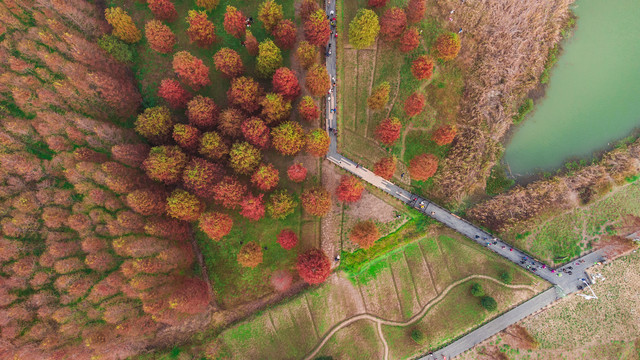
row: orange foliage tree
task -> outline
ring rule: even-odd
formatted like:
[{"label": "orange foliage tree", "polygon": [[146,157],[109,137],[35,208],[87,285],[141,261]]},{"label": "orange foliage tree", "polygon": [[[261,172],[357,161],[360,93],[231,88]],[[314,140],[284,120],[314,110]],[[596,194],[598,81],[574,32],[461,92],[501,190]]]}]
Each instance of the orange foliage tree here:
[{"label": "orange foliage tree", "polygon": [[294,231],[290,229],[284,229],[278,234],[277,238],[277,242],[281,245],[281,247],[286,250],[289,250],[296,246],[298,242],[298,237]]},{"label": "orange foliage tree", "polygon": [[212,160],[216,160],[223,157],[229,153],[229,149],[228,145],[224,142],[223,138],[217,132],[211,131],[203,134],[200,139],[200,145],[198,151],[200,154]]},{"label": "orange foliage tree", "polygon": [[220,49],[213,57],[215,66],[218,71],[222,72],[225,77],[229,78],[233,78],[238,76],[244,72],[244,66],[241,58],[239,54],[234,50],[225,47]]},{"label": "orange foliage tree", "polygon": [[303,182],[306,178],[307,174],[307,169],[304,167],[302,163],[297,163],[290,166],[287,171],[287,174],[290,180],[297,183]]},{"label": "orange foliage tree", "polygon": [[331,264],[329,259],[323,251],[319,249],[311,249],[306,252],[299,255],[297,261],[296,267],[301,278],[307,283],[312,285],[324,282],[331,272]]},{"label": "orange foliage tree", "polygon": [[174,21],[177,17],[177,13],[174,4],[169,0],[147,0],[148,7],[157,19],[170,22]]},{"label": "orange foliage tree", "polygon": [[351,230],[349,236],[350,241],[354,243],[359,245],[361,248],[366,249],[370,247],[380,237],[378,229],[374,222],[371,219],[366,221],[361,221],[355,224]]},{"label": "orange foliage tree", "polygon": [[409,0],[406,8],[407,18],[410,23],[416,23],[422,20],[426,14],[427,0]]},{"label": "orange foliage tree", "polygon": [[353,175],[343,175],[341,180],[336,190],[336,194],[339,200],[345,202],[355,202],[361,199],[364,188],[364,184]]},{"label": "orange foliage tree", "polygon": [[303,0],[299,8],[299,15],[303,22],[306,22],[313,13],[320,9],[319,5],[318,4],[315,0]]},{"label": "orange foliage tree", "polygon": [[135,122],[135,130],[141,135],[152,142],[159,143],[168,140],[173,128],[174,123],[171,118],[170,110],[163,106],[146,108],[143,113],[138,116]]},{"label": "orange foliage tree", "polygon": [[380,122],[377,127],[375,131],[376,138],[381,142],[386,145],[390,146],[400,137],[400,133],[402,125],[398,118],[393,117],[391,118],[387,118]]},{"label": "orange foliage tree", "polygon": [[330,138],[327,132],[322,129],[315,129],[308,133],[306,137],[306,151],[310,154],[317,157],[321,157],[327,154],[329,150],[330,142]]},{"label": "orange foliage tree", "polygon": [[272,143],[275,149],[284,155],[294,155],[302,149],[304,145],[304,131],[302,127],[298,122],[286,121],[271,130],[272,139]]},{"label": "orange foliage tree", "polygon": [[330,77],[327,71],[326,67],[318,65],[313,65],[307,72],[305,80],[305,84],[312,96],[318,97],[327,94],[331,86],[330,81]]},{"label": "orange foliage tree", "polygon": [[277,69],[273,76],[272,81],[273,91],[279,94],[284,98],[289,101],[293,100],[299,96],[301,91],[299,83],[295,72],[286,67],[282,67]]},{"label": "orange foliage tree", "polygon": [[204,130],[211,129],[216,123],[219,113],[219,109],[213,100],[213,99],[199,95],[188,101],[186,114],[190,124]]},{"label": "orange foliage tree", "polygon": [[298,111],[301,117],[305,120],[309,122],[313,122],[319,118],[320,114],[320,110],[314,101],[310,96],[304,96],[299,103],[298,107]]},{"label": "orange foliage tree", "polygon": [[255,117],[251,117],[243,122],[241,126],[241,130],[246,140],[251,144],[260,148],[265,149],[269,147],[270,143],[270,130],[268,126],[259,118]]},{"label": "orange foliage tree", "polygon": [[390,84],[385,81],[375,88],[372,92],[367,101],[369,108],[373,110],[382,110],[387,103],[389,99],[390,89]]},{"label": "orange foliage tree", "polygon": [[304,22],[304,33],[306,38],[310,43],[314,45],[323,47],[327,45],[329,38],[331,34],[330,23],[324,11],[320,9],[318,9],[309,16],[308,20]]},{"label": "orange foliage tree", "polygon": [[167,196],[165,192],[158,189],[151,188],[149,189],[143,189],[135,190],[126,196],[126,203],[132,210],[142,215],[159,215],[165,213],[166,205],[166,198]]},{"label": "orange foliage tree", "polygon": [[182,176],[182,181],[185,188],[199,197],[206,199],[212,199],[214,185],[221,180],[225,173],[224,168],[218,164],[209,162],[201,158],[193,157],[184,169]]},{"label": "orange foliage tree", "polygon": [[176,42],[175,36],[169,27],[165,25],[159,20],[152,20],[147,22],[145,26],[145,35],[149,43],[149,46],[154,50],[161,53],[170,53],[173,49]]},{"label": "orange foliage tree", "polygon": [[250,174],[260,163],[262,156],[260,150],[246,142],[238,142],[233,144],[229,153],[229,164],[233,170],[240,174]]},{"label": "orange foliage tree", "polygon": [[401,52],[407,53],[412,51],[416,49],[420,44],[420,36],[419,31],[416,27],[411,27],[405,31],[400,40],[400,46],[399,48]]},{"label": "orange foliage tree", "polygon": [[397,7],[393,7],[386,10],[383,14],[380,19],[380,32],[385,40],[390,41],[394,41],[400,38],[400,37],[405,30],[407,25],[407,18],[405,12],[401,9]]},{"label": "orange foliage tree", "polygon": [[246,30],[245,39],[244,45],[247,50],[248,53],[253,56],[257,56],[259,52],[259,43],[255,36],[254,36],[250,30]]},{"label": "orange foliage tree", "polygon": [[230,105],[238,107],[250,114],[256,112],[260,107],[260,102],[263,95],[263,89],[254,79],[247,77],[240,77],[232,79],[230,88],[227,93],[227,97]]},{"label": "orange foliage tree", "polygon": [[167,199],[167,214],[172,217],[180,220],[189,221],[197,221],[205,208],[205,204],[196,196],[188,192],[181,189],[175,189]]},{"label": "orange foliage tree", "polygon": [[186,32],[191,42],[196,44],[201,47],[208,47],[216,41],[215,27],[213,23],[208,20],[207,13],[203,11],[190,10],[186,19],[189,26]]},{"label": "orange foliage tree", "polygon": [[419,80],[423,80],[431,78],[433,71],[434,64],[433,60],[430,56],[426,55],[422,55],[415,59],[412,63],[411,71],[414,77]]},{"label": "orange foliage tree", "polygon": [[373,170],[375,174],[389,180],[392,178],[396,170],[397,164],[397,157],[393,156],[383,158],[374,164],[374,170]]},{"label": "orange foliage tree", "polygon": [[276,45],[281,48],[288,50],[293,48],[295,44],[296,40],[296,36],[297,32],[295,24],[290,20],[287,19],[282,21],[277,25],[273,34]]},{"label": "orange foliage tree", "polygon": [[277,169],[271,164],[261,164],[256,170],[253,174],[251,178],[251,182],[259,189],[263,191],[269,191],[276,187],[279,181],[279,173]]},{"label": "orange foliage tree", "polygon": [[105,9],[105,17],[107,21],[113,28],[113,35],[128,43],[134,43],[140,40],[142,36],[141,32],[135,25],[131,17],[121,7],[111,8],[113,7]]},{"label": "orange foliage tree", "polygon": [[283,98],[283,96],[277,93],[268,93],[262,100],[261,104],[262,108],[261,115],[264,120],[267,124],[277,123],[285,119],[289,118],[291,109],[291,103]]},{"label": "orange foliage tree", "polygon": [[438,128],[432,135],[432,139],[436,144],[440,146],[445,145],[451,143],[454,139],[457,133],[457,128],[453,125],[443,125]]},{"label": "orange foliage tree", "polygon": [[263,200],[264,194],[259,194],[258,196],[254,196],[249,193],[242,202],[240,214],[246,218],[252,221],[257,221],[264,217],[265,212],[265,208]]},{"label": "orange foliage tree", "polygon": [[276,29],[277,25],[281,22],[283,18],[283,14],[282,5],[278,4],[273,0],[265,0],[259,7],[258,15],[258,19],[262,22],[267,32],[272,33]]},{"label": "orange foliage tree", "polygon": [[240,265],[244,267],[254,268],[258,265],[263,262],[263,256],[262,249],[256,242],[252,241],[243,245],[239,252],[237,256],[237,260]]},{"label": "orange foliage tree", "polygon": [[184,124],[175,124],[173,130],[172,136],[175,142],[183,149],[190,151],[197,151],[200,143],[200,139],[201,133],[198,129],[192,126]]},{"label": "orange foliage tree", "polygon": [[159,146],[151,149],[147,158],[144,162],[142,167],[151,179],[162,182],[166,184],[174,184],[181,180],[182,172],[187,163],[187,155],[176,146]]},{"label": "orange foliage tree", "polygon": [[422,112],[426,103],[426,99],[423,93],[419,92],[413,92],[405,101],[404,106],[404,110],[407,116],[410,117],[416,116]]},{"label": "orange foliage tree", "polygon": [[330,209],[331,203],[331,198],[329,192],[325,188],[321,187],[313,187],[305,190],[301,195],[301,200],[302,206],[306,212],[312,215],[317,216],[323,216],[327,214]]},{"label": "orange foliage tree", "polygon": [[193,95],[183,88],[177,80],[173,79],[165,79],[161,81],[158,91],[158,95],[166,101],[171,107],[175,109],[180,108],[184,108],[190,100]]},{"label": "orange foliage tree", "polygon": [[227,108],[220,113],[218,124],[218,129],[225,135],[229,137],[235,138],[241,136],[241,126],[245,118],[244,114],[240,110],[233,108]]},{"label": "orange foliage tree", "polygon": [[218,6],[220,0],[196,0],[196,5],[199,7],[203,8],[208,11],[210,11],[214,9]]},{"label": "orange foliage tree", "polygon": [[431,154],[421,154],[414,157],[410,162],[409,170],[413,180],[426,180],[434,175],[437,170],[438,164],[438,159],[435,155]]},{"label": "orange foliage tree", "polygon": [[436,45],[435,45],[438,58],[445,60],[451,60],[455,58],[458,54],[461,48],[461,42],[458,34],[454,33],[446,33],[439,36],[436,41]]},{"label": "orange foliage tree", "polygon": [[215,241],[218,241],[228,234],[229,234],[233,226],[233,219],[228,215],[223,213],[215,212],[205,212],[200,216],[199,223],[199,228],[210,238]]},{"label": "orange foliage tree", "polygon": [[211,295],[208,290],[207,284],[201,279],[182,276],[174,278],[171,282],[172,288],[168,301],[169,309],[175,310],[181,313],[188,314],[197,314],[205,311],[211,299]]},{"label": "orange foliage tree", "polygon": [[301,41],[298,46],[296,53],[296,57],[302,66],[307,69],[318,62],[319,52],[317,47],[306,41]]},{"label": "orange foliage tree", "polygon": [[235,209],[239,207],[243,196],[247,191],[247,187],[241,183],[234,177],[226,176],[213,187],[214,196],[214,200],[226,208],[231,209]]},{"label": "orange foliage tree", "polygon": [[196,91],[205,86],[210,84],[209,73],[209,68],[204,64],[202,60],[195,57],[187,51],[180,51],[175,54],[172,63],[173,69],[180,79]]},{"label": "orange foliage tree", "polygon": [[226,32],[235,37],[239,39],[245,35],[246,27],[246,18],[238,9],[234,7],[229,5],[226,9],[223,25]]},{"label": "orange foliage tree", "polygon": [[266,209],[270,217],[274,219],[284,219],[294,211],[297,204],[296,200],[285,190],[281,190],[275,192],[271,195],[267,204],[266,205]]}]

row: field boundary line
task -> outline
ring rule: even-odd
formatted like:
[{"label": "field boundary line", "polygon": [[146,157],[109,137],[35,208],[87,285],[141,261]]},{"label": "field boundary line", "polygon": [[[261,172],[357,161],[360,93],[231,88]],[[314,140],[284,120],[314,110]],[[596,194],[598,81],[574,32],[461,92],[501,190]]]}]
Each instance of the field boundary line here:
[{"label": "field boundary line", "polygon": [[437,286],[436,285],[432,271],[428,261],[427,260],[424,254],[424,252],[422,248],[421,243],[417,244],[422,256],[422,258],[427,268],[432,285],[436,295],[436,298],[440,293]]},{"label": "field boundary line", "polygon": [[416,284],[414,275],[412,272],[411,266],[408,263],[408,261],[404,249],[402,250],[403,258],[404,260],[408,270],[411,277],[412,284],[414,288],[414,290],[418,304],[419,305],[423,304],[420,300],[420,298]]},{"label": "field boundary line", "polygon": [[316,325],[315,320],[313,316],[313,314],[310,308],[309,301],[307,295],[307,293],[306,293],[302,296],[305,298],[305,302],[306,306],[308,312],[314,329],[314,333],[319,340],[320,336],[318,332],[318,329]]},{"label": "field boundary line", "polygon": [[400,296],[395,278],[391,264],[389,260],[389,257],[387,257],[386,260],[388,268],[392,278],[392,282],[393,282],[397,300],[398,302],[400,313],[400,319],[404,318],[403,313],[404,315],[403,310],[402,301]]}]

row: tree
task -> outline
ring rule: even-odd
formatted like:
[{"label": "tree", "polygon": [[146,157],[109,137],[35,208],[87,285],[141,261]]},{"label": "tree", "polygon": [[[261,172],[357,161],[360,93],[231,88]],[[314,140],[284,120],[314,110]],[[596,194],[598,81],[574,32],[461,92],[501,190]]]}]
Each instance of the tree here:
[{"label": "tree", "polygon": [[238,142],[233,144],[229,153],[229,162],[232,169],[240,174],[250,174],[259,164],[262,158],[260,150],[246,142]]},{"label": "tree", "polygon": [[187,163],[187,155],[176,146],[159,146],[151,148],[151,149],[147,158],[143,163],[142,167],[150,178],[156,181],[159,181],[169,185],[177,183],[181,178],[182,172]]},{"label": "tree", "polygon": [[261,103],[262,107],[261,115],[264,120],[267,124],[277,123],[290,117],[291,107],[291,103],[283,98],[282,95],[275,93],[268,93],[263,99]]},{"label": "tree", "polygon": [[322,47],[326,47],[329,40],[331,34],[330,23],[324,11],[319,9],[313,13],[309,16],[308,20],[304,22],[304,31],[305,37],[311,44]]},{"label": "tree", "polygon": [[420,44],[420,34],[418,28],[412,27],[405,31],[400,40],[400,46],[399,48],[401,52],[406,53],[410,52],[416,49]]},{"label": "tree", "polygon": [[112,7],[105,9],[105,17],[107,21],[113,28],[113,35],[126,42],[131,43],[136,43],[141,39],[142,35],[135,25],[131,17],[122,8],[118,7],[115,8]]},{"label": "tree", "polygon": [[200,145],[198,151],[200,154],[212,160],[216,160],[220,159],[229,153],[229,148],[227,144],[223,141],[223,138],[216,132],[212,131],[210,132],[205,132],[200,139]]},{"label": "tree", "polygon": [[183,124],[175,124],[173,130],[172,136],[175,142],[182,148],[188,151],[197,151],[200,143],[200,139],[201,133],[198,129],[192,126]]},{"label": "tree", "polygon": [[219,3],[219,0],[196,0],[196,5],[199,7],[203,8],[207,11],[211,11],[217,7]]},{"label": "tree", "polygon": [[500,273],[500,279],[506,284],[511,284],[513,278],[510,272],[505,270]]},{"label": "tree", "polygon": [[271,130],[272,142],[275,149],[284,155],[294,155],[302,149],[304,145],[304,131],[302,127],[298,122],[286,121]]},{"label": "tree", "polygon": [[192,97],[192,94],[183,88],[177,80],[173,79],[163,79],[160,84],[158,91],[158,95],[162,98],[168,103],[170,107],[176,109],[185,107]]},{"label": "tree", "polygon": [[281,247],[286,250],[289,250],[296,246],[298,242],[298,237],[294,231],[290,229],[284,229],[278,234],[277,238],[277,242],[281,245]]},{"label": "tree", "polygon": [[481,298],[481,303],[484,308],[489,311],[493,311],[497,310],[497,303],[494,298],[493,298],[489,296],[485,296]]},{"label": "tree", "polygon": [[235,138],[241,136],[241,125],[245,119],[244,115],[240,110],[233,108],[229,108],[224,110],[223,110],[219,117],[218,129],[225,135],[229,137]]},{"label": "tree", "polygon": [[277,46],[283,49],[288,50],[293,48],[295,44],[296,40],[297,32],[295,24],[290,20],[287,19],[282,21],[277,25],[273,34]]},{"label": "tree", "polygon": [[169,27],[165,25],[159,20],[152,20],[147,22],[145,26],[145,35],[148,41],[151,48],[156,51],[164,54],[169,53],[172,51],[176,41],[175,36]]},{"label": "tree", "polygon": [[157,19],[170,22],[174,21],[177,17],[177,13],[174,4],[169,0],[147,0],[148,6],[151,11]]},{"label": "tree", "polygon": [[303,182],[306,178],[307,173],[307,169],[304,167],[302,163],[298,163],[293,165],[292,165],[288,168],[287,173],[288,176],[291,181],[298,183]]},{"label": "tree", "polygon": [[273,91],[279,94],[288,101],[292,101],[299,96],[301,91],[299,83],[295,72],[285,67],[281,67],[275,71],[272,80]]},{"label": "tree", "polygon": [[397,7],[393,7],[386,10],[383,14],[380,20],[380,32],[386,41],[394,41],[400,38],[400,37],[405,30],[407,25],[407,20],[405,12],[401,9]]},{"label": "tree", "polygon": [[259,194],[258,196],[254,196],[249,193],[242,202],[241,205],[242,210],[240,212],[241,215],[248,219],[252,221],[257,221],[264,217],[265,212],[265,208],[263,200],[264,194]]},{"label": "tree", "polygon": [[309,122],[315,122],[320,115],[320,110],[314,101],[310,96],[304,96],[299,103],[298,107],[298,111],[301,117],[305,120]]},{"label": "tree", "polygon": [[312,285],[324,282],[331,272],[331,264],[329,259],[323,251],[319,249],[311,249],[306,252],[299,255],[297,261],[296,267],[301,278],[307,283]]},{"label": "tree", "polygon": [[433,73],[433,69],[434,65],[433,60],[430,56],[426,55],[422,55],[412,62],[411,71],[414,77],[419,80],[423,80],[431,78]]},{"label": "tree", "polygon": [[172,217],[180,220],[189,221],[197,221],[205,208],[205,204],[194,195],[181,189],[175,189],[167,199],[167,214]]},{"label": "tree", "polygon": [[209,69],[202,61],[202,60],[195,57],[186,51],[180,51],[175,54],[173,60],[173,69],[180,79],[193,89],[195,91],[199,90],[202,87],[210,84],[209,73]]},{"label": "tree", "polygon": [[426,0],[409,0],[407,6],[406,10],[407,18],[410,23],[416,23],[420,21],[424,18],[426,12],[427,2]]},{"label": "tree", "polygon": [[208,20],[207,12],[203,11],[190,10],[186,20],[189,26],[186,32],[191,42],[196,44],[201,47],[208,47],[216,41],[215,27],[213,23]]},{"label": "tree", "polygon": [[390,84],[385,81],[375,88],[370,96],[367,101],[370,109],[375,110],[382,110],[385,106],[389,100],[390,88]]},{"label": "tree", "polygon": [[330,77],[327,71],[326,67],[318,65],[313,65],[307,72],[305,80],[305,84],[312,96],[318,97],[327,94],[329,90],[331,85],[330,81]]},{"label": "tree", "polygon": [[396,170],[397,162],[397,157],[393,156],[383,158],[374,164],[374,173],[379,176],[389,181],[393,176]]},{"label": "tree", "polygon": [[339,200],[345,202],[355,202],[361,199],[364,188],[364,184],[360,181],[353,175],[343,175],[341,180],[336,190],[336,194]]},{"label": "tree", "polygon": [[201,198],[208,199],[212,199],[214,195],[213,190],[215,184],[223,178],[225,171],[221,165],[209,162],[204,159],[196,157],[193,157],[184,169],[182,176],[182,181],[185,188],[194,194]]},{"label": "tree", "polygon": [[215,201],[228,209],[235,209],[239,207],[243,196],[247,191],[247,187],[239,182],[235,177],[226,176],[213,187],[214,197]]},{"label": "tree", "polygon": [[283,57],[280,50],[272,40],[266,40],[261,42],[259,46],[259,50],[256,65],[256,69],[261,76],[265,78],[271,77],[278,68],[282,66]]},{"label": "tree", "polygon": [[277,270],[272,273],[270,280],[271,285],[273,286],[275,290],[281,293],[285,292],[290,288],[293,281],[293,277],[291,273],[287,270],[281,269],[282,270]]},{"label": "tree", "polygon": [[387,118],[380,122],[377,127],[375,131],[376,138],[385,145],[390,146],[400,137],[400,133],[402,126],[401,122],[395,117]]},{"label": "tree", "polygon": [[237,260],[240,265],[244,267],[254,268],[258,265],[263,262],[263,256],[262,249],[256,242],[252,241],[243,245],[239,252],[237,256]]},{"label": "tree", "polygon": [[229,234],[232,228],[233,224],[233,219],[228,215],[223,213],[215,212],[205,212],[200,216],[199,223],[199,228],[210,238],[215,241],[218,241],[228,234]]},{"label": "tree", "polygon": [[484,289],[482,287],[480,283],[474,282],[471,287],[471,295],[475,297],[484,297],[485,295]]},{"label": "tree", "polygon": [[305,190],[301,195],[301,200],[302,206],[306,212],[312,215],[317,216],[323,216],[327,214],[330,209],[331,205],[331,199],[330,195],[328,191],[322,187],[313,187]]},{"label": "tree", "polygon": [[358,245],[363,249],[367,249],[380,237],[378,229],[374,222],[371,219],[366,221],[361,221],[355,224],[351,230],[349,236],[349,240]]},{"label": "tree", "polygon": [[202,313],[206,310],[211,298],[207,285],[204,281],[198,278],[179,276],[171,280],[172,288],[168,301],[169,308],[185,314],[190,314],[190,315]]},{"label": "tree", "polygon": [[235,106],[245,111],[250,114],[256,112],[260,107],[260,100],[263,95],[263,89],[254,79],[246,77],[239,77],[231,80],[231,85],[227,93],[227,97],[230,105]]},{"label": "tree", "polygon": [[387,5],[388,1],[389,0],[368,0],[368,6],[371,7],[384,7]]},{"label": "tree", "polygon": [[224,17],[224,21],[223,25],[226,32],[235,37],[239,39],[245,35],[246,27],[246,17],[236,8],[232,6],[227,6],[226,11]]},{"label": "tree", "polygon": [[319,53],[317,47],[306,41],[301,41],[298,46],[296,53],[296,57],[302,66],[307,69],[318,62]]},{"label": "tree", "polygon": [[253,174],[251,178],[251,182],[259,189],[263,191],[269,191],[276,187],[279,181],[279,173],[277,169],[271,164],[261,164]]},{"label": "tree", "polygon": [[356,15],[349,25],[349,42],[354,48],[359,49],[367,48],[373,44],[380,30],[380,26],[378,16],[371,10],[362,8],[357,11]]},{"label": "tree", "polygon": [[274,219],[284,219],[289,215],[294,212],[297,202],[286,190],[280,190],[275,192],[271,195],[267,204],[266,209],[270,217]]},{"label": "tree", "polygon": [[225,77],[229,78],[233,78],[238,76],[244,72],[244,66],[241,58],[239,54],[235,51],[229,48],[224,47],[219,50],[213,57],[216,70],[220,71]]},{"label": "tree", "polygon": [[260,20],[267,31],[272,34],[276,27],[283,19],[283,14],[282,5],[278,4],[273,0],[265,0],[259,7],[258,16],[258,20]]},{"label": "tree", "polygon": [[204,130],[212,129],[218,120],[219,112],[219,108],[211,98],[198,95],[188,102],[186,114],[190,124]]},{"label": "tree", "polygon": [[255,37],[250,30],[246,30],[245,39],[245,43],[244,45],[247,50],[248,53],[253,56],[257,56],[259,51],[259,43]]},{"label": "tree", "polygon": [[251,117],[243,122],[241,126],[241,130],[245,138],[249,143],[262,149],[268,148],[270,144],[270,130],[268,126],[259,118],[255,117]]},{"label": "tree", "polygon": [[432,134],[432,139],[436,144],[440,146],[445,145],[451,143],[454,139],[457,133],[457,128],[453,125],[442,125]]},{"label": "tree", "polygon": [[409,170],[411,175],[412,179],[419,181],[426,180],[434,175],[437,170],[438,164],[438,159],[435,155],[431,154],[421,154],[414,157],[410,162]]},{"label": "tree", "polygon": [[118,61],[125,63],[131,63],[133,60],[133,53],[131,49],[131,45],[124,42],[113,35],[105,34],[97,41],[98,46],[114,57]]},{"label": "tree", "polygon": [[328,134],[325,130],[321,129],[315,129],[308,133],[306,137],[306,151],[310,154],[317,157],[321,157],[327,154],[329,150],[330,142],[330,138]]},{"label": "tree", "polygon": [[154,107],[145,109],[143,113],[138,116],[135,122],[135,130],[141,135],[152,142],[159,143],[168,140],[173,128],[174,122],[172,121],[169,109],[163,106]]},{"label": "tree", "polygon": [[299,8],[299,14],[301,19],[303,23],[306,22],[313,13],[320,9],[319,5],[318,5],[317,1],[313,0],[303,0]]},{"label": "tree", "polygon": [[426,104],[426,99],[423,93],[419,92],[413,92],[405,101],[404,106],[404,110],[407,116],[410,117],[416,116],[422,112]]},{"label": "tree", "polygon": [[451,60],[455,58],[458,54],[461,48],[461,42],[458,34],[454,33],[446,33],[439,36],[436,41],[436,52],[439,59],[446,60]]},{"label": "tree", "polygon": [[126,203],[132,210],[139,214],[147,216],[150,215],[159,215],[165,213],[166,205],[166,195],[164,192],[157,189],[149,188],[151,189],[141,189],[135,190],[126,196]]}]

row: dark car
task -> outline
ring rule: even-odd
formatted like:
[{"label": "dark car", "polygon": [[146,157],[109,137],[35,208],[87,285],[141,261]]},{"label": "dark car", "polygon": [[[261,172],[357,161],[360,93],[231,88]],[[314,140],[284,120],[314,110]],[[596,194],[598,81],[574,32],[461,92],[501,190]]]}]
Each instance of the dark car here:
[{"label": "dark car", "polygon": [[582,290],[584,288],[580,285],[578,285],[577,288],[578,290]]}]

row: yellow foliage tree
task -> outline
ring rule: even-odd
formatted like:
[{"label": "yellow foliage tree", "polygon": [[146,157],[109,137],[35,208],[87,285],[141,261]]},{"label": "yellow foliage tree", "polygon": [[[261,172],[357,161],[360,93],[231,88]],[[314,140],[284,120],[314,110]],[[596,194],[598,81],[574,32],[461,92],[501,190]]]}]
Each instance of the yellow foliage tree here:
[{"label": "yellow foliage tree", "polygon": [[196,0],[196,5],[199,7],[203,8],[208,11],[210,11],[217,7],[218,3],[219,5],[219,0]]},{"label": "yellow foliage tree", "polygon": [[131,17],[120,7],[110,8],[105,9],[105,17],[107,21],[113,28],[113,35],[128,43],[134,43],[140,40],[142,36],[141,32],[135,25]]}]

